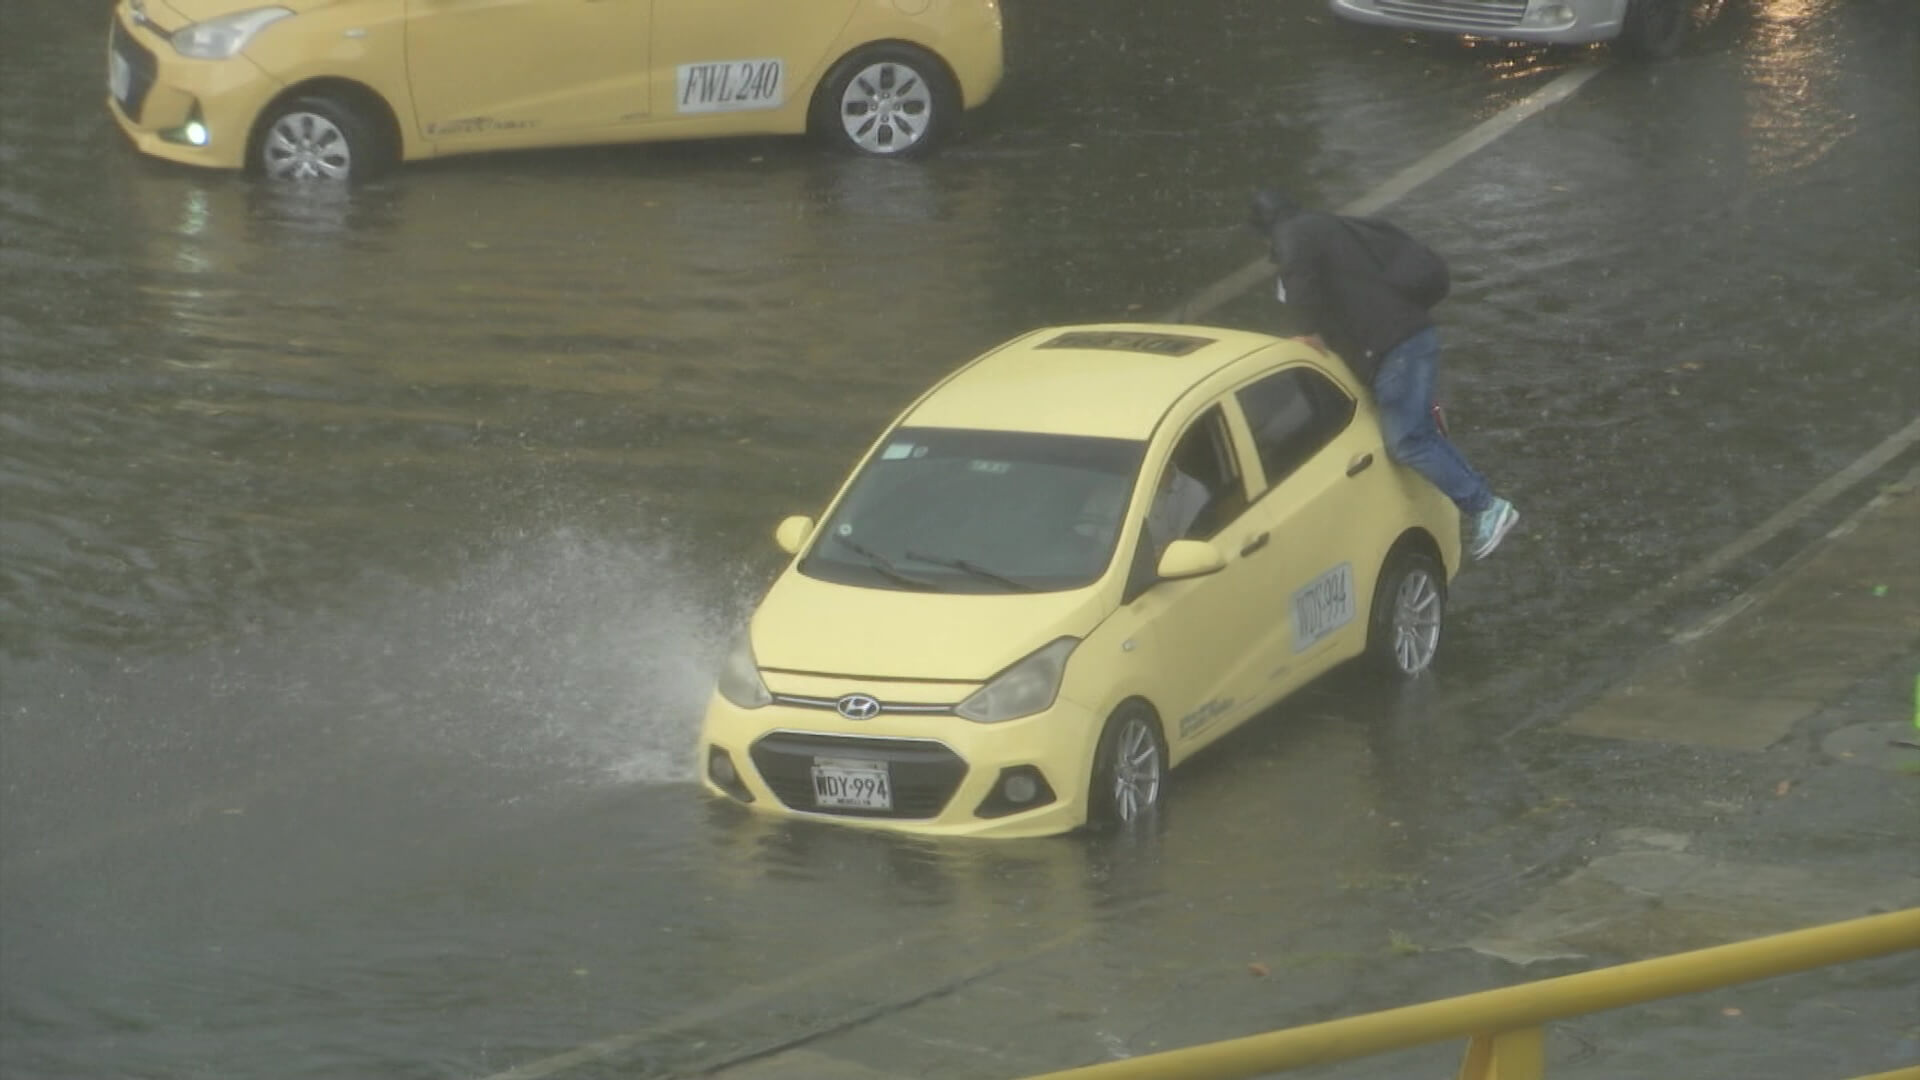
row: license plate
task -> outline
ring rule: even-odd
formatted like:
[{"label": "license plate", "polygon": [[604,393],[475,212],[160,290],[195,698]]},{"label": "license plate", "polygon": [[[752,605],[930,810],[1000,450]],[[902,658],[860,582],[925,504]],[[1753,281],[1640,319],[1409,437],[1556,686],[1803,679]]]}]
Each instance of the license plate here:
[{"label": "license plate", "polygon": [[887,765],[883,762],[857,759],[816,758],[811,768],[816,806],[824,807],[887,810],[892,808],[890,779]]},{"label": "license plate", "polygon": [[784,102],[784,63],[778,58],[733,60],[679,65],[676,70],[676,111],[680,113],[697,113],[779,108]]},{"label": "license plate", "polygon": [[1352,621],[1356,613],[1356,601],[1351,563],[1344,563],[1334,569],[1323,574],[1293,595],[1291,604],[1295,652],[1304,651],[1331,633]]},{"label": "license plate", "polygon": [[115,100],[125,106],[130,91],[131,79],[131,67],[118,51],[110,51],[109,56],[109,73],[108,84],[109,92]]}]

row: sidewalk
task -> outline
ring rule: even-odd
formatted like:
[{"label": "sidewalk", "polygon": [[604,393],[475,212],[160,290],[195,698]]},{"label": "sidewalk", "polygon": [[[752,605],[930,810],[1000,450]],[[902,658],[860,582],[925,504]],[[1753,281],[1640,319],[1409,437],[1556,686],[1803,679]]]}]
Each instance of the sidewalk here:
[{"label": "sidewalk", "polygon": [[1517,964],[1602,953],[1633,956],[1693,948],[1920,904],[1920,728],[1914,727],[1920,655],[1920,469],[1893,485],[1770,578],[1671,642],[1628,680],[1557,727],[1561,735],[1632,741],[1648,751],[1627,759],[1657,769],[1653,758],[1679,748],[1736,751],[1780,775],[1770,804],[1727,803],[1712,829],[1665,828],[1653,822],[1617,828],[1605,837],[1610,849],[1546,891],[1535,903],[1471,945]]}]

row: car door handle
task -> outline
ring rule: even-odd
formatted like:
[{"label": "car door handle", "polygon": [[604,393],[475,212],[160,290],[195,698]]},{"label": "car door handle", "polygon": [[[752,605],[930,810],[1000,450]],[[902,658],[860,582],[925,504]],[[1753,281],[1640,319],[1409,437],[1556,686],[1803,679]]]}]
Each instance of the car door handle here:
[{"label": "car door handle", "polygon": [[1374,456],[1370,451],[1360,455],[1351,460],[1346,470],[1346,475],[1352,478],[1372,466],[1374,462]]},{"label": "car door handle", "polygon": [[1270,538],[1268,533],[1263,532],[1248,539],[1243,545],[1240,551],[1241,557],[1246,557],[1258,552],[1266,547]]}]

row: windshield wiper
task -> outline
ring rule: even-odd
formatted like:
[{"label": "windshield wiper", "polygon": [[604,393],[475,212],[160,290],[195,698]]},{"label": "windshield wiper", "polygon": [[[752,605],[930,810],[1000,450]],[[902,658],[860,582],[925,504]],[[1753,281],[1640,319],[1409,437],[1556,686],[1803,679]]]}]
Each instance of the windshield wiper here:
[{"label": "windshield wiper", "polygon": [[884,555],[856,541],[834,532],[832,537],[841,544],[867,559],[874,568],[891,580],[916,590],[936,592],[943,591],[935,583],[914,577],[901,571]]},{"label": "windshield wiper", "polygon": [[1040,591],[1036,586],[1013,579],[963,559],[932,556],[907,550],[905,557],[930,564],[959,570],[980,579],[991,581],[1005,586],[1010,590],[1026,592],[1035,592]]}]

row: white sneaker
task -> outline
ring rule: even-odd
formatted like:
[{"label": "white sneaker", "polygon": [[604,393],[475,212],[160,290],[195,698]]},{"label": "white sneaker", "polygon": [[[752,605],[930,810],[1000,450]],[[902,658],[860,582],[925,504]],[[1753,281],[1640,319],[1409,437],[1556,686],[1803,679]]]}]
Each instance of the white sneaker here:
[{"label": "white sneaker", "polygon": [[1496,497],[1492,505],[1475,516],[1476,528],[1471,554],[1475,560],[1482,559],[1492,553],[1517,522],[1520,516],[1509,501]]}]

